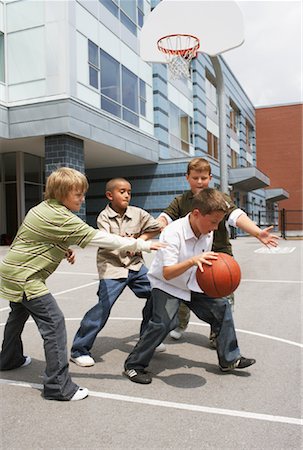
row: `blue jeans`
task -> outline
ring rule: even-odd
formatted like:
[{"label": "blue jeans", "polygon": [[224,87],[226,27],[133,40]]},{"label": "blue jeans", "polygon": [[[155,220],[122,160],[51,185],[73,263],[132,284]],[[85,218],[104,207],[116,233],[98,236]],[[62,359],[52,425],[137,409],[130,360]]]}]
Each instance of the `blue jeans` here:
[{"label": "blue jeans", "polygon": [[[170,331],[175,328],[178,322],[178,313],[179,305],[182,300],[163,291],[156,288],[152,290],[151,298],[152,302],[152,316],[146,328],[139,341],[127,358],[125,362],[125,369],[143,369],[148,366],[152,357],[156,347],[162,342]],[[231,309],[230,305],[227,298],[215,299],[199,293],[191,292],[191,302],[186,302],[186,304],[195,315],[200,319],[210,324],[212,329],[217,335],[216,341],[219,364],[224,367],[228,366],[237,360],[240,356],[240,352],[237,341]]]},{"label": "blue jeans", "polygon": [[[128,286],[138,298],[149,298],[151,294],[151,287],[147,275],[147,268],[143,265],[139,271],[129,270],[128,278],[112,279],[104,279],[100,280],[98,294],[99,298],[99,302],[86,313],[81,322],[80,327],[75,335],[71,351],[71,356],[75,358],[84,355],[90,355],[90,351],[98,334],[104,327],[109,317],[111,309],[114,304],[123,291]],[[148,318],[143,314],[143,321],[141,327],[141,331],[147,324]]]}]

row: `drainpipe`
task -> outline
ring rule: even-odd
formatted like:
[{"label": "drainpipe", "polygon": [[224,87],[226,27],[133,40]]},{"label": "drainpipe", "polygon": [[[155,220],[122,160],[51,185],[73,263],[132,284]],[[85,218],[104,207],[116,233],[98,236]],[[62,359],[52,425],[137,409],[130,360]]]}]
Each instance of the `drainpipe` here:
[{"label": "drainpipe", "polygon": [[215,71],[217,85],[218,105],[219,127],[219,143],[220,165],[220,187],[222,192],[229,194],[228,183],[228,177],[227,154],[227,138],[226,115],[226,104],[225,91],[224,80],[221,65],[218,56],[210,56],[211,61]]}]

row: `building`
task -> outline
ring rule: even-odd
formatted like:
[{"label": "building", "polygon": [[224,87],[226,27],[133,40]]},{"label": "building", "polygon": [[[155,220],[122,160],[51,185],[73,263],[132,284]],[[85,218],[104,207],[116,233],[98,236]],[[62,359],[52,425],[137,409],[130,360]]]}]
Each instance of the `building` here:
[{"label": "building", "polygon": [[[200,54],[193,63],[190,80],[170,80],[166,66],[162,64],[148,64],[139,57],[140,30],[151,7],[149,0],[97,0],[93,1],[77,0],[54,2],[47,0],[0,0],[0,233],[7,241],[13,237],[27,210],[42,199],[45,176],[58,166],[67,165],[86,173],[91,184],[85,204],[80,213],[90,224],[95,224],[96,216],[105,205],[104,184],[110,177],[121,176],[130,179],[133,189],[132,203],[146,209],[156,216],[178,194],[188,188],[184,176],[188,161],[195,156],[207,157],[213,168],[213,186],[220,187],[219,153],[218,149],[219,129],[215,70],[208,56]],[[265,187],[270,185],[269,176],[257,167],[255,111],[251,102],[224,60],[220,57],[226,89],[227,147],[231,193],[236,203],[261,225],[267,223]]]},{"label": "building", "polygon": [[[261,169],[270,175],[270,185],[265,193],[267,198],[272,198],[278,203],[280,214],[284,209],[286,230],[288,235],[298,234],[302,234],[303,228],[303,181],[302,177],[303,159],[303,137],[302,133],[303,115],[303,106],[301,102],[297,104],[292,104],[269,106],[256,109],[257,144],[258,152],[258,163]],[[285,189],[280,189],[281,183]],[[287,190],[288,196],[283,190]]]}]

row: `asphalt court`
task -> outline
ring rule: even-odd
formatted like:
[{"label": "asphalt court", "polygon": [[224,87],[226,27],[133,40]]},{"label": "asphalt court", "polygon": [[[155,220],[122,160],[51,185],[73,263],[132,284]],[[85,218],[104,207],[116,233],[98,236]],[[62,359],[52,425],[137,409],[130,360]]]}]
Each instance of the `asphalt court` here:
[{"label": "asphalt court", "polygon": [[[165,341],[167,352],[155,354],[149,368],[153,375],[153,384],[144,386],[133,383],[122,376],[123,362],[135,343],[138,336],[143,300],[137,298],[127,288],[113,308],[110,319],[96,340],[92,353],[97,365],[90,368],[80,368],[71,362],[70,371],[75,382],[90,389],[90,396],[81,402],[54,402],[44,400],[41,395],[42,374],[45,366],[42,341],[35,325],[29,320],[22,335],[25,353],[32,356],[32,364],[26,368],[0,373],[1,405],[1,440],[3,449],[86,449],[169,449],[298,449],[302,448],[302,261],[303,241],[280,241],[281,252],[261,252],[262,246],[254,238],[238,238],[232,241],[235,256],[241,266],[242,280],[237,290],[234,317],[240,348],[244,356],[256,358],[257,363],[249,369],[223,374],[218,371],[216,352],[208,347],[209,327],[192,315],[188,329],[182,340],[177,342],[168,337]],[[98,300],[96,294],[98,280],[95,263],[95,248],[77,249],[77,261],[73,267],[64,261],[47,282],[65,315],[69,347],[84,312]],[[0,300],[0,335],[1,341],[8,310],[7,301]],[[8,249],[0,246],[0,259]],[[146,255],[146,261],[148,266],[152,256]]]}]

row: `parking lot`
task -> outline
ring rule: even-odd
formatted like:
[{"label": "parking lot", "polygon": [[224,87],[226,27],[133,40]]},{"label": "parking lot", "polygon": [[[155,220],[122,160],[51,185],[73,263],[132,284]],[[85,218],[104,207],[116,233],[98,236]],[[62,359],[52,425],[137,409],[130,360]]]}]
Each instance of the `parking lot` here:
[{"label": "parking lot", "polygon": [[[109,321],[96,340],[92,353],[96,363],[94,367],[80,368],[71,362],[70,371],[76,383],[89,389],[91,396],[80,402],[45,401],[41,395],[41,383],[45,365],[42,341],[34,323],[28,320],[23,334],[24,354],[32,356],[32,364],[25,368],[0,373],[1,405],[1,449],[143,449],[252,449],[273,450],[302,448],[302,261],[303,240],[281,240],[279,249],[269,251],[254,238],[238,238],[232,241],[235,256],[241,267],[242,281],[235,294],[236,300],[234,318],[240,347],[243,356],[256,358],[257,364],[245,370],[222,374],[218,369],[216,352],[208,347],[209,326],[192,315],[189,327],[180,342],[166,337],[167,352],[155,354],[149,368],[153,375],[153,382],[149,385],[139,385],[131,382],[122,375],[124,361],[137,339],[144,300],[136,298],[130,290],[126,289],[114,307]],[[94,248],[77,249],[77,261],[73,267],[64,261],[49,279],[48,284],[65,315],[69,344],[69,348],[84,312],[97,301],[96,291],[98,284]],[[0,300],[0,334],[1,340],[9,308],[6,301]],[[0,246],[0,259],[4,256],[8,248]],[[147,254],[146,261],[150,265],[151,256]]]}]

